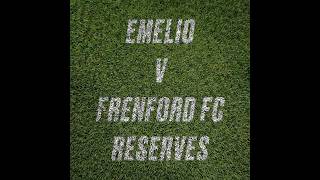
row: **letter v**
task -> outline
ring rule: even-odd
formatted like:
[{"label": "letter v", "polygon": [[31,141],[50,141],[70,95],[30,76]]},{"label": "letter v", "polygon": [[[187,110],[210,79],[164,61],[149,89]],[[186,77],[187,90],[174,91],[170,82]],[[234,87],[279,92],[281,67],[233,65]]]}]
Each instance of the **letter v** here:
[{"label": "letter v", "polygon": [[156,70],[156,81],[157,83],[161,83],[163,78],[166,67],[166,66],[168,59],[166,58],[163,59],[163,64],[161,69],[161,59],[159,58],[157,59]]}]

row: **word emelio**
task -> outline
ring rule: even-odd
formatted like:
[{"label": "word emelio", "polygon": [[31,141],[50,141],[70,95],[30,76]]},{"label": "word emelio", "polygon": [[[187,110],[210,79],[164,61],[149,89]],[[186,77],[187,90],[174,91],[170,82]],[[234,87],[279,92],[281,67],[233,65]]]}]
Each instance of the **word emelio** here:
[{"label": "word emelio", "polygon": [[[155,97],[126,97],[122,98],[118,97],[100,97],[98,105],[96,121],[100,121],[103,115],[107,115],[107,121],[110,122],[136,122],[148,122],[153,112],[156,111],[156,121],[161,122],[167,121],[184,122],[188,122],[192,121],[194,116],[196,104],[196,98],[192,97],[185,97],[184,99],[181,97],[175,97],[171,99],[167,97],[163,97],[159,98]],[[225,101],[223,97],[218,97],[214,99],[213,97],[204,97],[203,99],[200,117],[200,121],[205,121],[206,114],[211,110],[211,118],[213,122],[221,121],[223,117],[223,113],[221,109],[224,105]],[[109,104],[108,111],[105,104]],[[108,103],[105,102],[110,100],[110,102]]]},{"label": "word emelio", "polygon": [[[171,36],[171,29],[172,19],[157,19],[154,21],[151,19],[146,20],[142,18],[139,22],[139,29],[136,31],[138,20],[136,19],[129,19],[128,22],[127,34],[125,42],[131,44],[138,43],[136,44],[151,43],[155,44],[159,43],[168,44],[174,43],[173,42],[177,44],[181,43],[188,44],[193,41],[193,36],[195,28],[195,20],[191,19],[185,20],[184,23],[182,34],[181,33],[182,26],[183,20],[179,19],[176,23],[176,30],[174,40]],[[164,40],[159,36],[163,36],[163,30],[165,30],[164,35]],[[162,28],[162,26],[166,21],[166,26]],[[135,33],[135,37],[131,37],[134,35]]]},{"label": "word emelio", "polygon": [[[208,152],[206,147],[209,143],[209,136],[203,136],[198,139],[197,136],[185,137],[187,136],[180,137],[176,136],[175,139],[171,136],[163,137],[154,136],[149,138],[150,137],[144,136],[138,137],[134,136],[126,137],[114,137],[114,143],[111,157],[112,161],[120,161],[124,160],[131,161],[136,160],[141,161],[150,160],[148,161],[178,160],[176,161],[183,160],[191,161],[196,160],[206,160],[208,156]],[[175,151],[174,155],[172,155],[173,148]],[[162,139],[161,145],[159,143]],[[196,151],[197,148],[200,151]],[[198,143],[195,142],[198,141]]]}]

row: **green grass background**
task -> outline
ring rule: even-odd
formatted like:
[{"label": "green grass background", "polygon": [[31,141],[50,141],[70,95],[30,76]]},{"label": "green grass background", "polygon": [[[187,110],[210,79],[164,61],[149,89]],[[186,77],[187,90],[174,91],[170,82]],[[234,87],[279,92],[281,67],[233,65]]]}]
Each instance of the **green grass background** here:
[{"label": "green grass background", "polygon": [[[70,4],[71,17],[70,21],[71,27],[71,109],[70,118],[71,144],[70,148],[71,174],[71,179],[249,179],[250,169],[250,115],[250,91],[249,87],[250,75],[250,9],[249,0],[179,1],[144,1],[72,0]],[[107,121],[95,122],[99,96],[117,96],[121,97],[132,96],[155,96],[159,97],[192,96],[197,98],[197,109],[193,123],[155,122],[155,115],[149,123],[108,123]],[[210,137],[210,143],[207,147],[209,155],[206,161],[192,161],[146,162],[131,161],[111,162],[112,141],[114,136],[130,136],[132,135],[163,136],[167,135],[176,136],[199,136],[206,135]],[[162,19],[172,18],[174,23],[179,18],[187,19],[191,18],[195,19],[196,24],[193,43],[188,45],[140,44],[125,44],[125,40],[128,20],[133,18],[140,19]],[[214,124],[210,121],[199,122],[201,99],[206,96],[216,97],[220,96],[225,98],[224,117],[221,122]],[[162,84],[155,83],[155,66],[156,58],[169,58],[167,69]]]}]

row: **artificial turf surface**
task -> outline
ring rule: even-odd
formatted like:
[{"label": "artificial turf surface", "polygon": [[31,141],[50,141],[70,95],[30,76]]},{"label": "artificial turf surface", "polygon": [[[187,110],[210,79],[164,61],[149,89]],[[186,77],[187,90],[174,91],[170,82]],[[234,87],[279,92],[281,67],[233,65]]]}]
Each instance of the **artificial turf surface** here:
[{"label": "artificial turf surface", "polygon": [[[250,9],[249,0],[180,1],[149,1],[145,0],[135,1],[77,0],[72,0],[70,6],[71,15],[70,19],[71,65],[71,82],[70,145],[71,179],[249,179],[250,169],[250,83]],[[100,96],[119,97],[138,97],[147,96],[165,97],[190,96],[198,98],[195,117],[191,123],[161,122],[155,122],[155,116],[148,122],[109,123],[105,119],[99,122],[95,121],[98,104],[98,100]],[[167,161],[159,162],[143,161],[111,161],[111,154],[114,136],[132,136],[130,135],[163,136],[198,136],[206,135],[210,137],[208,148],[208,158],[204,161]],[[128,19],[169,19],[175,21],[180,18],[185,19],[193,18],[196,22],[194,39],[191,44],[125,44]],[[223,120],[217,123],[210,121],[200,122],[199,117],[201,101],[204,96],[225,97],[224,115]],[[165,57],[169,59],[163,82],[159,84],[155,82],[155,59]]]}]

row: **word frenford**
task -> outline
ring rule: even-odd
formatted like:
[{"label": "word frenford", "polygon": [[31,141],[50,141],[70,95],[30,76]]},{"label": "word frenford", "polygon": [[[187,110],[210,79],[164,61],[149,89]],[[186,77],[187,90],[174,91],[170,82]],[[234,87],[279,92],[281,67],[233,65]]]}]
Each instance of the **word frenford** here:
[{"label": "word frenford", "polygon": [[[108,122],[148,122],[153,112],[156,111],[156,121],[161,122],[167,121],[184,122],[191,122],[194,118],[196,103],[196,98],[192,97],[174,97],[171,99],[167,97],[126,97],[122,98],[118,97],[100,97],[99,99],[97,113],[96,122],[106,118]],[[225,100],[223,97],[219,97],[215,98],[211,97],[204,97],[202,101],[200,117],[199,116],[200,121],[204,121],[209,118],[214,122],[222,121],[223,116],[222,107],[224,106]]]},{"label": "word frenford", "polygon": [[[193,36],[195,28],[195,20],[191,19],[184,20],[180,19],[176,20],[168,19],[156,19],[155,21],[151,19],[146,20],[141,18],[140,21],[136,19],[129,19],[128,22],[127,34],[125,42],[129,44],[135,44],[133,43],[141,44],[145,43],[162,44],[160,43],[167,44],[171,44],[173,43],[178,44],[182,43],[187,45],[193,41]],[[175,24],[175,33],[171,34],[172,24]],[[182,26],[183,23],[183,28]]]}]

